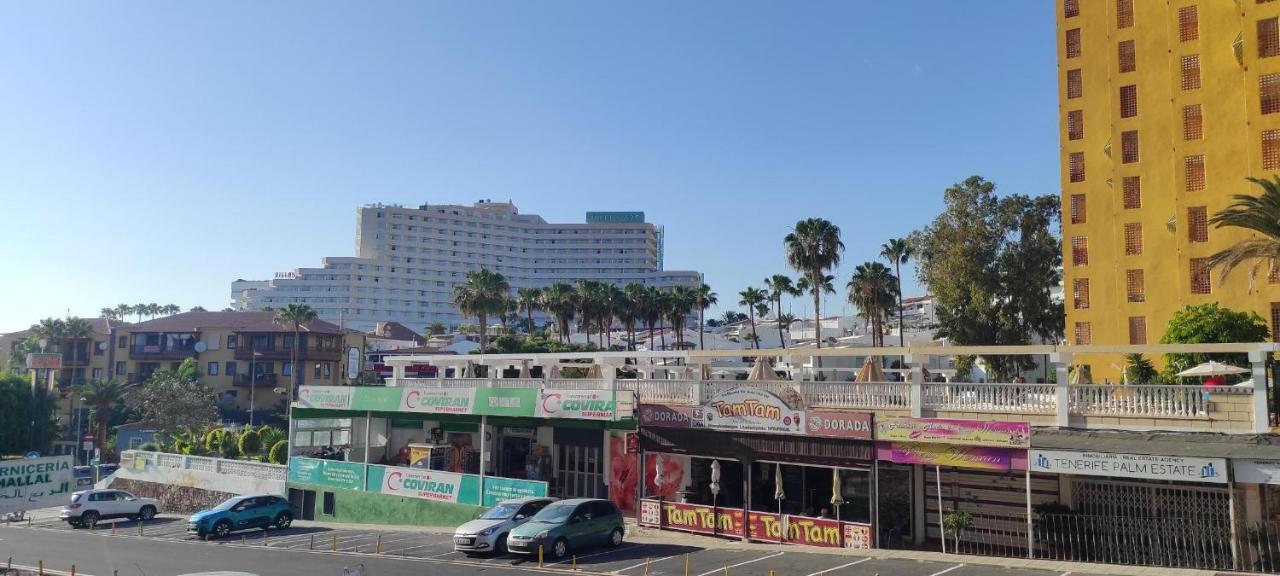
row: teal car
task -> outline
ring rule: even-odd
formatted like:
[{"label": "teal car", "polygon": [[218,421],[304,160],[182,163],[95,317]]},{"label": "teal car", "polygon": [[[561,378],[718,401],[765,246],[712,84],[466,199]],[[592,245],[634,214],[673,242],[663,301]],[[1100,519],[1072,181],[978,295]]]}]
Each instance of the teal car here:
[{"label": "teal car", "polygon": [[572,499],[549,504],[524,524],[513,529],[507,539],[507,550],[512,553],[524,555],[537,555],[541,549],[545,557],[555,560],[562,559],[571,551],[604,545],[615,547],[623,543],[624,523],[622,513],[612,501],[599,499]]},{"label": "teal car", "polygon": [[273,495],[251,495],[230,498],[213,508],[197,512],[189,518],[187,532],[195,534],[201,538],[217,538],[224,537],[235,531],[256,528],[267,529],[273,527],[280,529],[288,528],[292,523],[293,515],[288,501],[282,497]]}]

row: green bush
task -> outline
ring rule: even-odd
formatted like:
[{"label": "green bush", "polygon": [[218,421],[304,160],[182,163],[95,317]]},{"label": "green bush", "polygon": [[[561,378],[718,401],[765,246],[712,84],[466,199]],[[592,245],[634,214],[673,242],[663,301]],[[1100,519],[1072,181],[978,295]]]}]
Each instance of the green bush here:
[{"label": "green bush", "polygon": [[288,458],[288,442],[285,440],[281,440],[272,445],[268,455],[268,462],[275,464],[285,464]]},{"label": "green bush", "polygon": [[285,439],[285,432],[278,428],[268,425],[264,425],[258,428],[258,433],[261,440],[261,446],[268,449],[273,446],[278,442]]},{"label": "green bush", "polygon": [[256,430],[251,429],[247,429],[240,434],[237,445],[240,454],[247,456],[253,455],[258,453],[262,450],[263,444],[260,435]]},{"label": "green bush", "polygon": [[240,454],[235,435],[223,432],[220,436],[220,443],[219,450],[223,458],[232,459],[237,458]]},{"label": "green bush", "polygon": [[214,453],[220,451],[222,444],[222,439],[225,433],[224,430],[215,428],[206,433],[204,440],[204,446],[207,453]]},{"label": "green bush", "polygon": [[142,444],[138,448],[138,450],[143,451],[150,451],[155,452],[160,450],[160,447],[154,442],[147,442]]}]

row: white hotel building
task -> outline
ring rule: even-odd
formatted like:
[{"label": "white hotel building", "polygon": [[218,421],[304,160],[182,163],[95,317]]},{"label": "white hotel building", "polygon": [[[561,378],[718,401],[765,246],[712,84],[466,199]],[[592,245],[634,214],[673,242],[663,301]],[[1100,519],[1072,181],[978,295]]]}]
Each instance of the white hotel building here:
[{"label": "white hotel building", "polygon": [[453,305],[452,288],[465,281],[467,272],[486,268],[504,275],[513,288],[546,286],[558,281],[572,283],[584,278],[622,285],[636,283],[660,286],[693,285],[702,281],[698,271],[663,271],[663,228],[644,221],[643,212],[587,212],[585,223],[549,223],[538,215],[520,214],[512,203],[481,201],[471,205],[424,205],[414,208],[376,203],[357,209],[356,257],[326,257],[319,268],[303,268],[281,273],[271,280],[235,280],[230,291],[234,309],[280,308],[290,303],[305,303],[316,309],[321,319],[368,331],[381,321],[396,321],[419,330],[436,321],[452,328],[475,319],[464,318]]}]

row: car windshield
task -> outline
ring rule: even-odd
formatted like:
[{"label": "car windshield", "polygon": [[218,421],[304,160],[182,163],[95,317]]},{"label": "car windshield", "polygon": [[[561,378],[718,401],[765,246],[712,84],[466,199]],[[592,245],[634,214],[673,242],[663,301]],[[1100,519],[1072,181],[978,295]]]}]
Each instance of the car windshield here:
[{"label": "car windshield", "polygon": [[229,510],[236,505],[244,500],[240,498],[228,499],[230,500],[225,501],[212,509],[216,511],[222,511]]},{"label": "car windshield", "polygon": [[504,520],[513,517],[522,505],[518,503],[504,503],[493,507],[482,515],[479,519],[486,520]]},{"label": "car windshield", "polygon": [[531,521],[535,522],[550,523],[564,523],[576,508],[576,504],[553,504],[548,506],[536,514]]}]

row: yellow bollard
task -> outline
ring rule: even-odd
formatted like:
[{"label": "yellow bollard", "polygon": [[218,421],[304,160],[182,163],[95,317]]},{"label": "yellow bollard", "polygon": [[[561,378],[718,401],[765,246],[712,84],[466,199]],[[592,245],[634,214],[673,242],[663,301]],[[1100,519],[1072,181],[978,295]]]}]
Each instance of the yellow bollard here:
[{"label": "yellow bollard", "polygon": [[577,571],[577,569],[576,554],[572,556],[572,563],[571,570],[573,571]]},{"label": "yellow bollard", "polygon": [[264,529],[262,535],[263,533],[262,542],[261,546],[267,546],[268,534],[268,530]]},{"label": "yellow bollard", "polygon": [[773,570],[769,570],[768,576],[775,576],[775,571]]},{"label": "yellow bollard", "polygon": [[335,533],[332,537],[331,546],[331,551],[336,551],[337,549],[336,545],[337,543],[337,537]]},{"label": "yellow bollard", "polygon": [[143,522],[139,521],[138,528],[139,536],[144,536],[144,528],[145,524]]},{"label": "yellow bollard", "polygon": [[382,535],[380,533],[377,538],[377,541],[375,549],[375,554],[381,554]]},{"label": "yellow bollard", "polygon": [[242,539],[241,544],[244,545],[247,543],[247,536],[244,534],[242,534]]},{"label": "yellow bollard", "polygon": [[314,550],[314,543],[315,537],[313,533],[310,537],[308,550]]},{"label": "yellow bollard", "polygon": [[70,575],[72,576],[76,576],[76,566],[73,564],[71,567]]},{"label": "yellow bollard", "polygon": [[90,531],[92,532],[96,532],[96,522],[91,524],[90,525]]},{"label": "yellow bollard", "polygon": [[538,554],[538,560],[539,568],[544,568],[544,547],[539,545]]},{"label": "yellow bollard", "polygon": [[116,524],[114,521],[111,526],[111,532],[113,536],[116,534]]},{"label": "yellow bollard", "polygon": [[643,576],[648,576],[649,572],[649,558],[647,557],[646,556],[645,560],[643,572]]},{"label": "yellow bollard", "polygon": [[724,571],[725,576],[730,576],[730,571],[728,566],[725,566]]},{"label": "yellow bollard", "polygon": [[684,576],[690,576],[690,554],[686,552],[685,557],[685,565]]},{"label": "yellow bollard", "polygon": [[39,560],[38,565],[38,570],[39,576],[44,576],[43,564],[43,560]]}]

